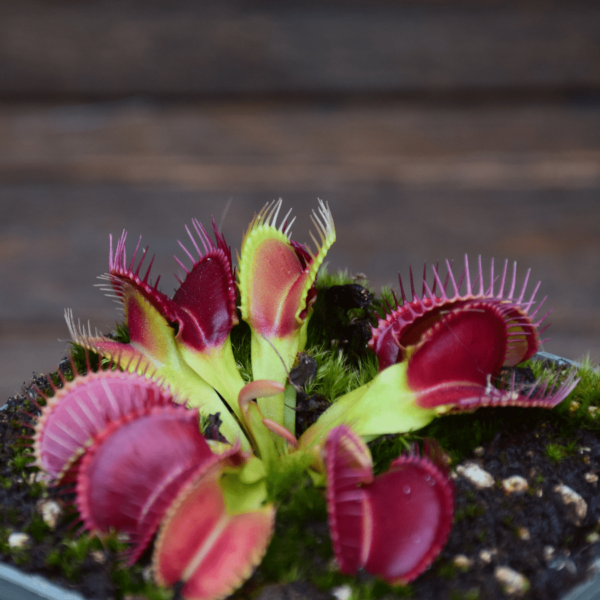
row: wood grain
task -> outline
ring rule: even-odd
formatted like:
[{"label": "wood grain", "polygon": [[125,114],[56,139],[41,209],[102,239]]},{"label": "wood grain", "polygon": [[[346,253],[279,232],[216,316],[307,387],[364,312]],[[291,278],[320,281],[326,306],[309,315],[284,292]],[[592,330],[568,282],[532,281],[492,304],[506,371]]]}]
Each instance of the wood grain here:
[{"label": "wood grain", "polygon": [[0,8],[0,97],[88,96],[107,97],[140,94],[172,96],[239,95],[243,94],[406,93],[425,91],[435,94],[458,90],[545,89],[600,89],[600,5],[592,2],[458,3],[440,2],[314,3],[226,3],[209,9],[206,3],[121,3],[96,1],[82,2],[6,2]]}]

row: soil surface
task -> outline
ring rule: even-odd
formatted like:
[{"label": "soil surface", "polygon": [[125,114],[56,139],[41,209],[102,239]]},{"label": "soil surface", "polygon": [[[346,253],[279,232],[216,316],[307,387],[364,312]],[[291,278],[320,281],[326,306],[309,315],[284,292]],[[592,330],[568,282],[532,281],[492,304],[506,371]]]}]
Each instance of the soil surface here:
[{"label": "soil surface", "polygon": [[[481,410],[481,420],[503,418],[503,428],[489,443],[478,448],[452,469],[456,490],[455,522],[447,545],[429,570],[406,588],[384,588],[372,598],[412,597],[424,600],[503,599],[508,597],[511,585],[521,588],[520,598],[550,600],[562,598],[569,589],[589,576],[588,567],[600,553],[600,496],[598,492],[598,478],[600,474],[600,438],[590,430],[565,427],[565,422],[549,412],[506,408],[500,418],[494,410]],[[9,399],[5,410],[0,411],[0,530],[4,536],[0,545],[0,560],[29,572],[39,573],[70,589],[75,589],[91,600],[105,600],[122,597],[111,575],[111,567],[117,560],[117,554],[103,548],[88,555],[68,579],[57,567],[49,566],[47,557],[53,549],[65,547],[64,540],[70,536],[68,518],[60,518],[55,529],[39,527],[41,506],[54,499],[63,507],[69,497],[36,481],[41,475],[16,467],[14,446],[23,434],[23,425],[28,419],[22,412],[37,394],[32,385],[44,386],[44,379],[37,379],[22,393]],[[321,590],[305,576],[292,583],[274,584],[260,569],[234,597],[264,600],[292,600],[333,598],[330,592]],[[22,552],[9,551],[5,536],[11,532],[27,532],[38,540]],[[331,570],[331,564],[309,556],[306,574]],[[325,521],[306,524],[325,545],[329,544]],[[275,537],[286,534],[286,520],[278,521]],[[359,579],[369,582],[369,576],[361,573]]]}]

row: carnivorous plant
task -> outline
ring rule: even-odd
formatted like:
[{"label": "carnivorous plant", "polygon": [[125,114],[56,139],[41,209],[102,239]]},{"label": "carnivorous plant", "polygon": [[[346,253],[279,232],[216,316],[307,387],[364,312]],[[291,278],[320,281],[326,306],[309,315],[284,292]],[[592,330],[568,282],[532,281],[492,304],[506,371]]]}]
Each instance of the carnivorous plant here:
[{"label": "carnivorous plant", "polygon": [[[223,599],[243,583],[260,561],[272,537],[277,507],[268,497],[266,482],[272,468],[301,460],[326,488],[330,531],[339,570],[351,574],[363,569],[393,584],[410,582],[428,567],[443,548],[452,526],[454,493],[440,447],[427,441],[422,454],[414,447],[394,460],[386,472],[375,477],[367,441],[381,435],[416,431],[440,415],[487,406],[554,406],[565,398],[577,382],[571,377],[554,389],[544,382],[525,388],[508,379],[495,386],[503,367],[514,366],[534,355],[539,345],[539,306],[534,307],[537,289],[526,299],[527,279],[520,293],[515,295],[516,275],[508,278],[505,264],[498,287],[493,267],[486,287],[480,260],[476,281],[472,283],[468,261],[458,282],[448,263],[448,279],[443,283],[436,268],[432,269],[435,285],[430,289],[424,274],[422,295],[416,295],[411,273],[412,300],[408,301],[401,283],[401,298],[373,328],[369,348],[377,355],[380,371],[370,382],[338,398],[297,440],[294,429],[294,393],[289,393],[288,375],[298,352],[304,350],[315,296],[317,273],[336,237],[331,210],[322,201],[312,217],[319,239],[313,248],[291,240],[289,214],[279,221],[280,200],[264,207],[254,218],[242,241],[236,280],[230,249],[213,221],[214,242],[198,220],[188,230],[192,251],[181,245],[191,265],[177,261],[185,273],[171,298],[150,279],[151,262],[143,273],[147,249],[126,258],[126,232],[109,252],[109,272],[102,279],[106,288],[122,305],[130,341],[121,342],[76,325],[70,310],[66,316],[74,343],[111,361],[114,368],[75,376],[48,393],[34,432],[35,463],[58,483],[74,483],[78,510],[84,528],[102,537],[115,530],[127,536],[130,545],[127,560],[133,564],[154,540],[153,571],[156,582],[167,587],[180,583],[182,597],[188,600]],[[237,367],[230,336],[240,317],[250,326],[253,380],[246,384]],[[203,436],[200,426],[208,419],[221,423],[216,434]]]}]

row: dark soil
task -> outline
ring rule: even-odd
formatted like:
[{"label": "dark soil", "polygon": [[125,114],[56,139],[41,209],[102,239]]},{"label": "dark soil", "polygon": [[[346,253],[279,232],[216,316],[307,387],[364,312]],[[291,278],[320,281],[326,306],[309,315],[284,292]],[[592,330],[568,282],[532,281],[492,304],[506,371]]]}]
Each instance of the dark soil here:
[{"label": "dark soil", "polygon": [[[480,598],[498,599],[506,597],[494,574],[496,567],[508,566],[526,577],[530,585],[526,598],[545,600],[561,598],[568,590],[588,576],[588,566],[600,553],[599,545],[596,541],[600,515],[600,497],[594,475],[600,474],[600,442],[595,434],[587,430],[577,429],[567,435],[555,420],[542,418],[534,429],[520,419],[523,410],[516,410],[510,426],[469,459],[477,463],[494,478],[496,485],[481,491],[461,476],[456,479],[456,515],[450,538],[437,563],[411,586],[419,598],[451,599],[450,589],[465,593],[478,589]],[[587,514],[579,523],[571,504],[567,505],[554,488],[562,483],[579,494],[587,504]],[[523,493],[507,493],[498,482],[518,474],[527,480],[530,489]],[[471,567],[456,568],[453,561],[457,555],[464,555],[473,562]],[[563,458],[554,461],[548,455],[549,446],[563,453]],[[481,557],[481,552],[491,552],[491,561],[487,564]]]},{"label": "dark soil", "polygon": [[[510,567],[528,579],[529,589],[521,598],[551,600],[561,598],[572,587],[589,576],[588,567],[599,554],[600,497],[595,476],[600,474],[600,440],[596,433],[583,429],[566,429],[564,421],[545,411],[525,411],[521,409],[503,409],[503,428],[491,441],[460,462],[475,462],[491,475],[495,482],[490,488],[478,489],[463,476],[456,476],[456,516],[450,539],[440,556],[429,570],[406,588],[392,588],[375,582],[365,573],[357,577],[372,591],[371,598],[413,597],[421,600],[502,599],[508,597],[494,575],[497,567]],[[62,569],[48,564],[48,556],[53,550],[65,548],[64,540],[72,537],[68,518],[63,518],[54,531],[41,525],[37,507],[40,500],[55,498],[64,505],[68,496],[35,482],[36,474],[29,469],[15,469],[14,458],[26,418],[20,411],[33,409],[27,404],[38,395],[30,385],[25,392],[9,399],[6,409],[0,412],[0,533],[0,561],[17,566],[27,572],[38,573],[93,600],[105,600],[122,597],[114,577],[117,553],[99,545],[97,552],[87,555],[67,578]],[[234,597],[267,600],[333,598],[329,593],[318,588],[332,570],[330,557],[325,561],[322,553],[307,550],[303,558],[307,563],[297,582],[285,584],[274,584],[267,562]],[[577,519],[573,505],[567,505],[554,488],[563,483],[582,497],[588,507],[584,518]],[[328,554],[330,548],[325,520],[315,521],[314,514],[297,530],[306,529]],[[5,536],[12,532],[28,532],[37,540],[29,550],[17,552],[8,549]],[[526,478],[529,488],[523,493],[508,493],[502,488],[501,481],[516,475]],[[282,505],[275,538],[290,537],[290,523]],[[141,582],[142,565],[129,578]],[[43,387],[44,378],[31,382]],[[341,576],[336,582],[351,581]]]}]

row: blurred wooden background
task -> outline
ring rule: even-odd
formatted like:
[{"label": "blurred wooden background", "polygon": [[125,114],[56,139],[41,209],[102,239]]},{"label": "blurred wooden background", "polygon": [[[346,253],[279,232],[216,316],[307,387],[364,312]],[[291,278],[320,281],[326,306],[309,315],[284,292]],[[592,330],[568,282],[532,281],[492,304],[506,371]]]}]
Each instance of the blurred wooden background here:
[{"label": "blurred wooden background", "polygon": [[155,275],[163,272],[163,292],[174,287],[172,253],[182,254],[175,240],[185,238],[184,226],[194,216],[207,223],[213,213],[235,250],[254,212],[271,199],[282,197],[298,216],[294,239],[308,241],[309,214],[319,197],[331,203],[339,237],[329,256],[330,267],[365,272],[375,288],[396,282],[396,272],[448,257],[461,264],[465,251],[472,257],[518,260],[521,275],[530,267],[554,311],[547,350],[576,360],[587,354],[600,363],[600,5],[597,1],[325,0],[254,2],[143,1],[5,0],[0,10],[0,403],[35,372],[52,370],[63,354],[68,333],[61,316],[65,307],[107,332],[118,318],[114,305],[92,286],[107,268],[108,236],[129,229],[132,245],[140,234],[157,256]]}]

